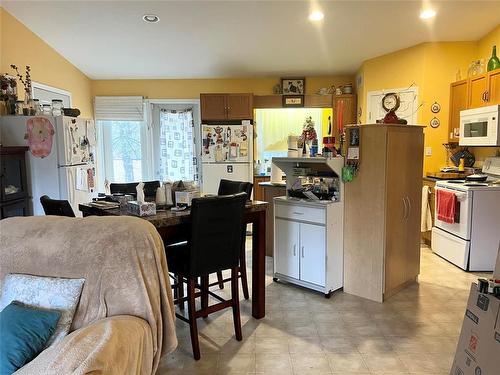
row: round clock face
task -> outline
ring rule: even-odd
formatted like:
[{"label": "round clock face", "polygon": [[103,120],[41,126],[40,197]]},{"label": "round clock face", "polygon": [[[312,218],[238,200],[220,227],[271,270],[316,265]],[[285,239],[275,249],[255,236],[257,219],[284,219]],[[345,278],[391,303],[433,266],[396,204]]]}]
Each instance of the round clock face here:
[{"label": "round clock face", "polygon": [[388,93],[383,97],[382,102],[382,106],[386,112],[393,111],[397,111],[400,105],[400,101],[399,96],[395,93]]}]

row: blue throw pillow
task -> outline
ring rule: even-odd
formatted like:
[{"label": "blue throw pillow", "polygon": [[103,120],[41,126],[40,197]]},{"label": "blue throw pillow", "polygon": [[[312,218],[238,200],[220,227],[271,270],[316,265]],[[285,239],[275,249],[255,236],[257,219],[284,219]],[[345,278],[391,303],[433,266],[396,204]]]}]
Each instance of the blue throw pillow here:
[{"label": "blue throw pillow", "polygon": [[24,305],[17,301],[13,301],[0,312],[0,375],[10,375],[30,361],[44,349],[46,343],[53,333],[61,314],[59,311],[41,310]]}]

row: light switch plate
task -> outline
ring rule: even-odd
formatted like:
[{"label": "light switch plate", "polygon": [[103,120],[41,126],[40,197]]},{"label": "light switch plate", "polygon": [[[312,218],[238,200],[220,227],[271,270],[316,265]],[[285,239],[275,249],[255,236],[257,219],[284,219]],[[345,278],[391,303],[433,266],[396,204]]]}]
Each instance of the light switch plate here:
[{"label": "light switch plate", "polygon": [[431,156],[432,154],[432,148],[430,147],[425,147],[425,155],[427,156]]}]

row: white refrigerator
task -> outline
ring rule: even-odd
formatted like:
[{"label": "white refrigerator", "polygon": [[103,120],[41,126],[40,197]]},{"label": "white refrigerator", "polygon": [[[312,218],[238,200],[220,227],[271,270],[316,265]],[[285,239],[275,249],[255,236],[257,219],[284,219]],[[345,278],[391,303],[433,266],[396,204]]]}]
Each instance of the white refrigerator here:
[{"label": "white refrigerator", "polygon": [[217,194],[219,184],[221,179],[249,182],[253,182],[253,129],[251,124],[229,125],[225,124],[213,125],[202,124],[201,128],[202,144],[202,192],[205,194]]},{"label": "white refrigerator", "polygon": [[40,197],[46,195],[53,199],[68,200],[71,205],[76,216],[82,216],[77,206],[81,203],[88,202],[95,196],[96,176],[96,132],[93,120],[61,116],[56,117],[44,116],[2,116],[0,120],[0,142],[5,146],[29,146],[26,162],[29,192],[31,199],[31,210],[34,215],[45,215],[40,202]]}]

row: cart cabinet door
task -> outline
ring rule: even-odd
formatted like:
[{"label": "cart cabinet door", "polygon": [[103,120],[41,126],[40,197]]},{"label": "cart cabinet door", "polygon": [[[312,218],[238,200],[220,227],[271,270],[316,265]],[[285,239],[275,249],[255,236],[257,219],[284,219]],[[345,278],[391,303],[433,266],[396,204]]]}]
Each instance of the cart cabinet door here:
[{"label": "cart cabinet door", "polygon": [[280,219],[275,219],[275,247],[276,251],[275,254],[276,258],[275,262],[276,272],[289,277],[299,279],[299,228],[300,224],[297,222]]},{"label": "cart cabinet door", "polygon": [[300,280],[322,286],[325,286],[325,233],[325,227],[316,225],[300,223]]}]

